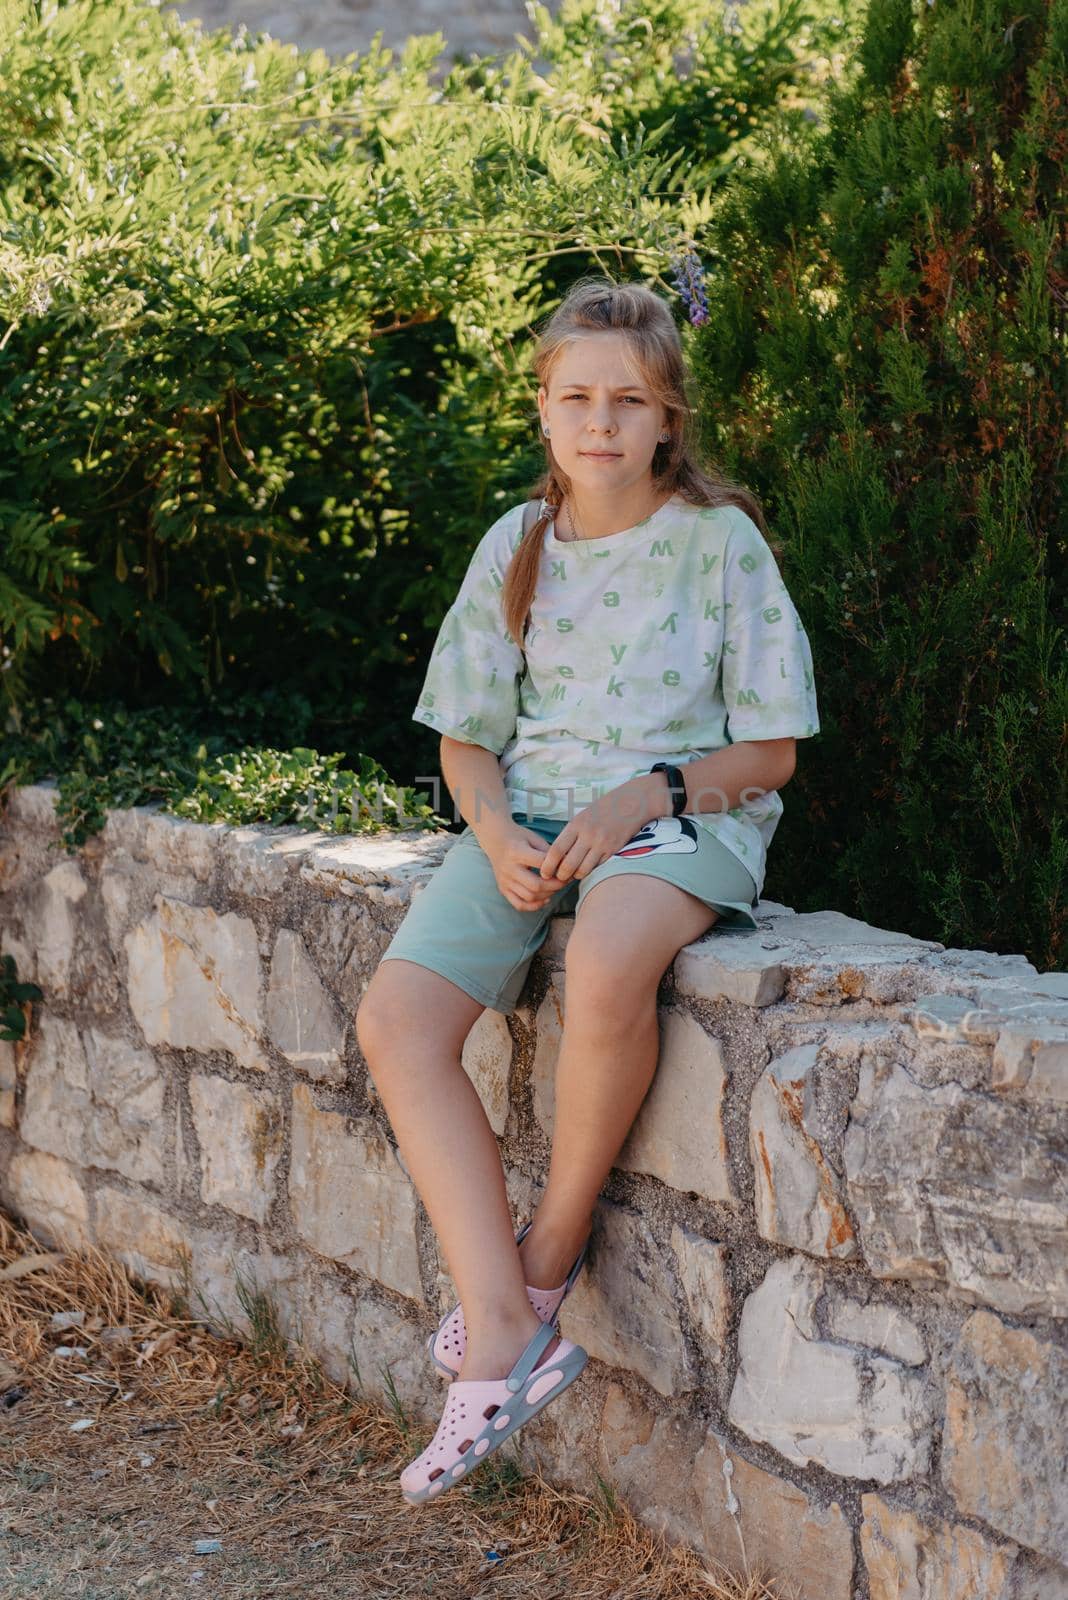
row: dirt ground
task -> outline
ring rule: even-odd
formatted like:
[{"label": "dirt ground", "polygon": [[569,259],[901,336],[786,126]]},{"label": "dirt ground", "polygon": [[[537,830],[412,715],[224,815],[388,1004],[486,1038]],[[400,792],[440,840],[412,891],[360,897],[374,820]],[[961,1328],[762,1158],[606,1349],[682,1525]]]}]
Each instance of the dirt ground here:
[{"label": "dirt ground", "polygon": [[538,1476],[522,1476],[505,1445],[464,1485],[424,1508],[407,1506],[395,1481],[401,1468],[426,1442],[431,1430],[412,1427],[399,1401],[386,1409],[332,1383],[313,1359],[287,1352],[268,1301],[258,1294],[242,1303],[254,1329],[251,1341],[221,1336],[189,1311],[187,1297],[135,1282],[122,1265],[98,1251],[49,1251],[0,1211],[0,1600],[161,1600],[193,1590],[211,1600],[267,1600],[299,1594],[322,1600],[489,1600],[781,1600],[755,1578],[738,1584],[686,1549],[672,1549],[637,1524],[605,1485],[597,1499],[555,1489]]}]

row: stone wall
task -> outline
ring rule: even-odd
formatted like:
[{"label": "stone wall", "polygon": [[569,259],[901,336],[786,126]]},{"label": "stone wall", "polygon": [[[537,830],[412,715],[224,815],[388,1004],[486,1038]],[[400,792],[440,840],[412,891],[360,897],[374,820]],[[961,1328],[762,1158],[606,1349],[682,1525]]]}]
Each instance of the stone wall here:
[{"label": "stone wall", "polygon": [[[467,0],[452,0],[447,7],[434,0],[408,0],[405,4],[388,6],[377,0],[320,0],[315,5],[283,0],[181,0],[176,4],[165,4],[162,9],[176,11],[183,21],[199,20],[206,29],[245,27],[251,35],[262,31],[281,41],[298,45],[302,49],[320,48],[337,57],[353,52],[365,53],[377,31],[382,33],[382,45],[399,54],[409,36],[442,32],[447,42],[433,74],[440,78],[448,69],[452,53],[491,55],[516,49],[515,34],[533,39],[533,32],[522,0],[486,0],[480,5]],[[548,11],[556,13],[557,0],[548,0]]]},{"label": "stone wall", "polygon": [[[682,950],[662,984],[660,1070],[599,1208],[589,1268],[565,1306],[561,1327],[594,1358],[578,1386],[516,1437],[521,1456],[562,1482],[591,1487],[600,1472],[649,1523],[740,1571],[746,1558],[803,1600],[1061,1600],[1068,1596],[1068,1249],[1068,974],[1040,974],[1022,957],[950,949],[829,913],[802,914],[764,900],[757,932],[716,930]],[[0,1047],[0,1199],[47,1243],[97,1241],[148,1279],[195,1286],[194,1309],[248,1331],[238,1282],[270,1294],[290,1338],[303,1341],[336,1379],[380,1393],[387,1364],[406,1405],[433,1422],[444,1390],[425,1356],[424,1338],[454,1294],[355,1043],[353,1014],[382,950],[454,835],[348,838],[183,823],[147,808],[118,812],[74,858],[62,853],[47,785],[16,791],[0,835],[1,945],[46,992],[25,1044]],[[547,1164],[570,917],[556,917],[513,1018],[486,1011],[467,1040],[464,1059],[499,1135],[517,1220],[527,1215]]]}]

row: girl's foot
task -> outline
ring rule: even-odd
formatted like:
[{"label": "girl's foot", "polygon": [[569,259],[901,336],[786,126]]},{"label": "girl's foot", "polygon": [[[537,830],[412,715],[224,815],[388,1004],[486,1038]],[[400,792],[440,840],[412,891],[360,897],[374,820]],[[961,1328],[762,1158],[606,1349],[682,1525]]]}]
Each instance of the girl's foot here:
[{"label": "girl's foot", "polygon": [[[462,1306],[458,1304],[442,1318],[436,1330],[427,1340],[427,1349],[435,1365],[450,1378],[459,1374],[467,1350],[467,1333]],[[528,1297],[534,1314],[543,1322],[555,1322],[561,1303],[574,1284],[585,1258],[585,1244],[569,1264],[570,1270],[565,1267],[552,1288],[528,1287]],[[517,1244],[522,1247],[533,1226],[530,1222],[517,1235]],[[557,1243],[551,1247],[558,1251],[561,1245]]]},{"label": "girl's foot", "polygon": [[405,1468],[399,1481],[406,1501],[415,1505],[442,1493],[465,1476],[523,1425],[554,1399],[582,1372],[588,1358],[584,1349],[556,1336],[550,1325],[540,1324],[505,1378],[486,1380],[454,1380],[449,1386],[447,1403],[435,1434],[428,1447]]},{"label": "girl's foot", "polygon": [[[515,1321],[498,1318],[477,1338],[469,1338],[458,1374],[461,1381],[484,1381],[505,1379],[524,1350],[547,1319],[538,1318],[531,1307],[528,1317]],[[552,1353],[560,1342],[555,1334],[546,1349],[546,1357]]]},{"label": "girl's foot", "polygon": [[557,1228],[538,1213],[524,1232],[519,1248],[527,1284],[548,1291],[562,1285],[573,1269],[577,1258],[584,1253],[589,1238],[592,1219],[587,1217],[577,1230],[572,1226],[566,1231]]}]

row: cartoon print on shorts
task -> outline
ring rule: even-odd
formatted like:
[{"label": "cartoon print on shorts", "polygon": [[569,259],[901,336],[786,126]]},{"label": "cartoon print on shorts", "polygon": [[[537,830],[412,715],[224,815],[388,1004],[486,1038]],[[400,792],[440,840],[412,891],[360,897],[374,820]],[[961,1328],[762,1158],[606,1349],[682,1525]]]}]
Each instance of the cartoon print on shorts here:
[{"label": "cartoon print on shorts", "polygon": [[667,853],[694,853],[698,848],[696,827],[688,817],[664,817],[653,819],[642,827],[614,856],[623,858],[642,857],[654,852]]}]

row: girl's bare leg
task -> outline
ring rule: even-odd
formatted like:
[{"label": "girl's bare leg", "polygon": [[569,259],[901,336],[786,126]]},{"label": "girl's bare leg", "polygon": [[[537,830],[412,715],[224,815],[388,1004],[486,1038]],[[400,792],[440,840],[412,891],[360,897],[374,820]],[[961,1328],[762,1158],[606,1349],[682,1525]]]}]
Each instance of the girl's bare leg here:
[{"label": "girl's bare leg", "polygon": [[565,956],[565,1020],[556,1070],[554,1132],[549,1176],[533,1224],[520,1249],[526,1282],[533,1287],[559,1287],[589,1232],[597,1196],[623,1144],[655,1074],[659,1049],[656,997],[660,980],[677,953],[714,923],[719,915],[696,897],[661,879],[630,872],[605,879],[587,893],[579,910]]},{"label": "girl's bare leg", "polygon": [[356,1020],[358,1038],[402,1155],[440,1241],[464,1309],[468,1345],[460,1376],[466,1380],[504,1377],[541,1324],[528,1299],[514,1234],[497,1142],[479,1098],[460,1061],[464,1039],[484,1007],[445,977],[398,957],[379,964],[361,1002]]}]

